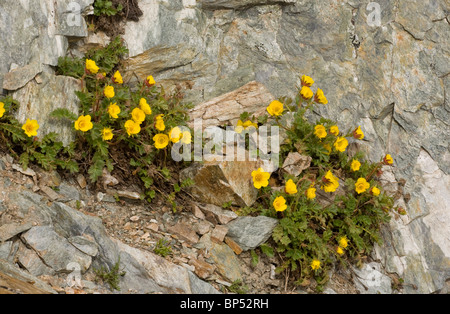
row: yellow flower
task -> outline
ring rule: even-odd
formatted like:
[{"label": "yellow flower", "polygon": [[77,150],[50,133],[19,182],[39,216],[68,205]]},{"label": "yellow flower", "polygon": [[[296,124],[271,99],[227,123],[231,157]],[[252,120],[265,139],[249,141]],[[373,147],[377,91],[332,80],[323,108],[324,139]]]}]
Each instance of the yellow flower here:
[{"label": "yellow flower", "polygon": [[111,103],[108,108],[108,112],[111,118],[117,119],[118,118],[118,114],[121,112],[120,107],[116,104],[118,103]]},{"label": "yellow flower", "polygon": [[155,143],[155,147],[158,149],[163,149],[168,146],[169,142],[169,137],[165,134],[156,134],[153,138],[153,139]]},{"label": "yellow flower", "polygon": [[252,175],[254,187],[258,189],[261,189],[261,187],[265,187],[268,186],[269,183],[270,173],[264,172],[262,168],[257,169],[259,170],[254,171],[253,170],[251,175]]},{"label": "yellow flower", "polygon": [[368,189],[370,188],[370,183],[367,182],[365,178],[359,178],[355,184],[355,189],[358,194],[360,194],[364,192]]},{"label": "yellow flower", "polygon": [[310,77],[305,75],[303,75],[301,79],[301,84],[302,86],[306,86],[310,87],[314,84],[314,80]]},{"label": "yellow flower", "polygon": [[104,141],[108,141],[112,139],[114,135],[113,136],[113,132],[112,129],[108,128],[104,128],[101,133],[102,133],[102,138]]},{"label": "yellow flower", "polygon": [[183,134],[178,126],[174,128],[173,127],[169,133],[169,137],[172,142],[175,143],[179,142],[183,136]]},{"label": "yellow flower", "polygon": [[339,247],[341,247],[343,249],[347,248],[348,244],[348,238],[347,240],[346,236],[344,236],[340,238],[339,241]]},{"label": "yellow flower", "polygon": [[357,160],[352,160],[351,166],[351,170],[354,171],[354,172],[359,170],[360,169],[361,163]]},{"label": "yellow flower", "polygon": [[110,99],[114,97],[115,95],[114,87],[112,86],[106,86],[104,90],[104,93],[105,97],[109,98]]},{"label": "yellow flower", "polygon": [[97,74],[98,70],[99,72],[99,68],[96,64],[95,61],[88,59],[86,59],[86,63],[85,68],[92,74]]},{"label": "yellow flower", "polygon": [[131,120],[127,120],[124,125],[128,136],[139,134],[141,130],[140,124],[135,122],[136,121]]},{"label": "yellow flower", "polygon": [[0,118],[3,117],[3,116],[5,112],[4,103],[2,102],[0,102]]},{"label": "yellow flower", "polygon": [[150,107],[145,98],[141,98],[140,101],[139,106],[140,104],[140,109],[143,110],[146,115],[151,115],[152,113],[152,111]]},{"label": "yellow flower", "polygon": [[258,128],[258,125],[250,120],[247,120],[244,124],[243,122],[243,126],[245,129],[252,128],[250,127]]},{"label": "yellow flower", "polygon": [[344,253],[344,251],[343,250],[339,245],[336,251],[338,253],[336,254],[343,255]]},{"label": "yellow flower", "polygon": [[155,81],[153,77],[153,75],[152,77],[151,75],[147,77],[145,82],[147,86],[151,87],[152,86],[157,83]]},{"label": "yellow flower", "polygon": [[330,133],[336,136],[338,136],[340,131],[339,130],[338,126],[331,126],[330,129]]},{"label": "yellow flower", "polygon": [[277,100],[275,100],[271,102],[267,108],[268,113],[272,116],[281,116],[284,110],[283,103]]},{"label": "yellow flower", "polygon": [[113,81],[117,84],[123,84],[123,79],[119,71],[116,71],[113,76]]},{"label": "yellow flower", "polygon": [[87,116],[81,115],[75,122],[75,126],[74,124],[75,129],[84,132],[86,132],[92,129],[93,128],[93,124],[91,121],[91,116],[89,115],[85,115]]},{"label": "yellow flower", "polygon": [[306,194],[307,198],[312,200],[316,198],[316,188],[312,187],[311,187],[307,189]]},{"label": "yellow flower", "polygon": [[323,184],[320,188],[326,192],[335,192],[339,186],[339,183],[338,178],[335,177],[330,170],[329,170],[323,178],[322,180]]},{"label": "yellow flower", "polygon": [[255,122],[254,124],[251,120],[247,120],[244,124],[244,122],[240,120],[238,120],[237,125],[235,129],[235,132],[238,133],[242,133],[242,131],[248,129],[252,127],[256,129],[258,126]]},{"label": "yellow flower", "polygon": [[311,266],[312,270],[318,270],[321,266],[321,262],[318,260],[313,260],[311,263],[310,268]]},{"label": "yellow flower", "polygon": [[26,123],[22,126],[22,128],[25,132],[25,134],[29,137],[37,136],[37,130],[39,129],[39,125],[36,120],[33,120],[27,119]]},{"label": "yellow flower", "polygon": [[288,194],[296,194],[298,192],[296,184],[294,183],[292,179],[289,179],[286,183],[285,188],[285,192]]},{"label": "yellow flower", "polygon": [[155,128],[160,131],[164,131],[165,129],[165,125],[164,121],[162,117],[163,117],[163,115],[159,115],[156,117]]},{"label": "yellow flower", "polygon": [[314,134],[320,139],[325,138],[327,135],[326,128],[322,125],[316,125],[315,128]]},{"label": "yellow flower", "polygon": [[144,111],[139,108],[134,108],[131,113],[132,118],[136,123],[140,124],[145,120],[146,116]]},{"label": "yellow flower", "polygon": [[387,154],[384,158],[384,160],[383,160],[386,165],[392,165],[393,163],[393,159],[390,154]]},{"label": "yellow flower", "polygon": [[284,197],[283,196],[279,196],[274,200],[273,205],[276,211],[279,212],[285,211],[287,208],[286,201]]},{"label": "yellow flower", "polygon": [[374,196],[379,196],[381,192],[379,188],[375,187],[373,187],[371,191]]},{"label": "yellow flower", "polygon": [[342,137],[338,137],[335,143],[334,144],[335,149],[340,152],[344,152],[349,144],[346,138]]},{"label": "yellow flower", "polygon": [[328,105],[328,101],[323,92],[319,87],[316,93],[314,98],[315,102],[326,105],[327,103]]},{"label": "yellow flower", "polygon": [[360,126],[357,127],[359,128],[356,128],[353,132],[353,137],[356,139],[360,139],[361,141],[364,137],[364,135],[363,131],[362,131]]},{"label": "yellow flower", "polygon": [[312,98],[314,94],[311,89],[307,86],[303,86],[301,89],[300,93],[303,98],[307,100]]},{"label": "yellow flower", "polygon": [[192,136],[190,131],[184,131],[182,135],[181,142],[185,144],[191,144],[192,140]]}]

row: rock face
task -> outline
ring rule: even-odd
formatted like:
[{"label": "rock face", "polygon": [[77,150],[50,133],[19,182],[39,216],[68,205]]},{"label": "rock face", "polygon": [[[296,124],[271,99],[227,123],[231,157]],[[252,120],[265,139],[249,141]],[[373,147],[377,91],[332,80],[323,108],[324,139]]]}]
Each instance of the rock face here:
[{"label": "rock face", "polygon": [[253,1],[167,1],[160,3],[149,0],[144,0],[140,2],[144,15],[139,22],[129,23],[124,37],[130,48],[130,64],[135,59],[144,64],[147,51],[165,50],[166,56],[151,56],[161,61],[168,56],[181,56],[176,63],[172,60],[163,64],[159,61],[157,71],[153,66],[139,70],[142,76],[155,69],[156,79],[163,84],[174,82],[193,88],[187,94],[187,99],[196,103],[203,103],[254,81],[264,84],[274,97],[293,96],[299,75],[305,74],[314,77],[317,86],[323,89],[329,101],[328,105],[315,108],[318,115],[338,120],[340,129],[348,129],[360,124],[366,136],[363,147],[372,160],[378,160],[388,152],[395,158],[394,180],[407,179],[404,193],[410,193],[411,199],[404,204],[411,221],[396,220],[386,236],[393,248],[379,259],[391,265],[387,270],[396,272],[411,285],[405,285],[407,292],[420,292],[427,293],[439,290],[449,275],[449,213],[447,209],[450,187],[446,182],[450,174],[449,123],[450,106],[447,95],[450,87],[450,50],[447,39],[450,35],[448,13],[450,9],[447,1],[437,0],[422,2],[406,0],[378,1],[380,12],[368,5],[370,1]]},{"label": "rock face", "polygon": [[59,139],[66,145],[75,139],[72,124],[65,121],[57,120],[49,117],[50,113],[59,108],[65,108],[74,113],[78,113],[79,109],[79,101],[74,92],[81,89],[81,85],[80,81],[71,77],[57,76],[45,72],[39,75],[38,81],[34,79],[30,81],[22,88],[13,93],[13,98],[19,101],[21,105],[17,114],[17,118],[20,123],[25,123],[27,119],[36,119],[40,126],[38,133],[38,137],[42,137],[51,132],[55,132],[59,135]]},{"label": "rock face", "polygon": [[[136,77],[140,80],[151,74],[163,85],[178,85],[191,88],[186,94],[186,100],[201,104],[254,82],[262,84],[273,97],[292,96],[299,81],[298,76],[304,74],[312,76],[328,98],[330,104],[315,108],[315,115],[338,120],[340,129],[346,130],[360,124],[365,134],[363,148],[372,160],[378,160],[388,152],[395,158],[392,180],[406,179],[403,193],[411,195],[409,199],[398,201],[407,211],[409,217],[394,219],[385,234],[385,247],[377,249],[377,257],[388,271],[395,272],[405,279],[405,292],[428,293],[440,290],[450,275],[449,181],[450,173],[449,129],[450,51],[448,40],[450,34],[448,1],[378,0],[380,12],[367,4],[372,1],[256,0],[234,1],[212,0],[168,0],[164,1],[140,0],[139,4],[144,14],[139,21],[126,23],[124,38],[130,51],[123,76],[132,82]],[[58,57],[66,53],[69,39],[87,35],[85,22],[68,6],[75,3],[80,11],[85,11],[94,0],[34,1],[28,2],[7,0],[0,3],[0,38],[3,44],[0,53],[0,85],[5,89],[15,90],[18,95],[34,88],[34,80],[41,71],[52,75]],[[38,112],[47,101],[38,101]]]},{"label": "rock face", "polygon": [[66,145],[75,138],[71,128],[59,121],[52,121],[48,116],[52,111],[58,108],[66,108],[74,112],[78,113],[78,100],[73,91],[80,89],[80,82],[70,77],[55,77],[53,67],[58,64],[58,58],[66,55],[69,44],[69,39],[84,37],[88,35],[86,23],[82,13],[90,7],[94,0],[73,0],[53,1],[49,0],[28,2],[16,2],[7,0],[0,3],[0,39],[3,45],[0,55],[0,95],[9,91],[14,91],[13,96],[21,105],[16,118],[23,124],[27,118],[36,119],[41,127],[38,132],[39,137],[43,136],[50,132],[57,132],[61,141]]},{"label": "rock face", "polygon": [[[3,229],[3,241],[9,240],[19,233],[22,242],[8,241],[0,246],[0,266],[2,266],[2,258],[10,263],[18,261],[32,276],[51,275],[65,273],[71,273],[71,265],[75,265],[77,271],[83,274],[92,268],[97,269],[104,266],[108,271],[120,260],[119,268],[124,271],[125,275],[120,277],[119,285],[122,291],[134,291],[138,293],[218,293],[211,285],[201,280],[187,269],[172,263],[150,252],[138,250],[108,236],[100,218],[86,215],[74,209],[63,203],[55,202],[50,206],[45,203],[45,199],[40,195],[26,191],[9,194],[9,200],[26,216],[25,220],[33,222],[36,226],[27,223],[20,226],[11,226]],[[14,249],[18,242],[19,247]],[[0,267],[0,277],[2,276]]]},{"label": "rock face", "polygon": [[[66,55],[70,38],[87,36],[87,26],[82,14],[95,0],[73,0],[54,1],[48,0],[27,2],[23,0],[19,2],[8,0],[0,3],[0,39],[3,44],[0,54],[0,84],[4,89],[15,90],[23,86],[37,74],[43,71],[52,72],[50,66],[57,66],[58,57]],[[4,83],[4,75],[7,75],[7,79]],[[10,70],[14,71],[8,74]]]}]

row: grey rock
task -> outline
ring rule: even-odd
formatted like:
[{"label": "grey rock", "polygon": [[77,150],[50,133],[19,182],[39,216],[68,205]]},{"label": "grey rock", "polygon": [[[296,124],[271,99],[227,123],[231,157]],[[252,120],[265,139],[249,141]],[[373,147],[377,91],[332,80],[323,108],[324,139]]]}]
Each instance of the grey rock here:
[{"label": "grey rock", "polygon": [[50,275],[54,275],[55,271],[44,263],[42,259],[38,256],[36,252],[32,249],[27,248],[23,243],[20,243],[19,248],[16,254],[16,260],[19,265],[27,270],[31,274],[35,276]]},{"label": "grey rock", "polygon": [[209,284],[200,280],[200,279],[184,268],[174,264],[157,255],[150,252],[136,249],[118,241],[116,241],[122,253],[120,254],[127,254],[135,259],[135,263],[145,270],[144,276],[147,276],[147,282],[150,277],[154,285],[154,288],[158,291],[166,292],[191,293],[195,294],[215,291],[215,289]]},{"label": "grey rock", "polygon": [[80,195],[80,193],[77,188],[65,182],[62,182],[58,187],[58,192],[62,197],[61,201],[80,200],[81,200]]},{"label": "grey rock", "polygon": [[259,246],[267,241],[272,234],[273,230],[278,224],[278,220],[273,218],[263,216],[253,217],[239,217],[235,220],[229,223],[227,226],[229,229],[227,235],[231,238],[245,251],[257,248]]},{"label": "grey rock", "polygon": [[62,121],[49,117],[50,113],[59,108],[64,108],[74,113],[78,113],[79,100],[74,92],[81,89],[81,82],[71,77],[57,76],[43,72],[40,76],[42,83],[38,83],[33,79],[22,88],[13,93],[12,97],[22,104],[17,113],[17,118],[20,123],[25,123],[26,119],[33,119],[37,120],[40,127],[38,131],[38,137],[42,137],[51,132],[58,134],[58,139],[66,145],[75,139],[75,133],[72,122]]},{"label": "grey rock", "polygon": [[35,251],[44,262],[44,263],[50,267],[56,272],[65,272],[68,264],[73,262],[79,264],[83,273],[88,270],[92,262],[91,256],[83,253],[70,244],[65,238],[61,236],[50,226],[37,226],[32,228],[24,234],[22,235],[22,239]]},{"label": "grey rock", "polygon": [[[11,69],[13,64],[18,70],[10,74],[5,87],[9,89],[17,89],[41,71],[52,72],[48,66],[56,66],[59,57],[64,56],[69,45],[68,37],[83,36],[87,35],[87,29],[83,15],[78,14],[77,9],[82,12],[93,3],[93,0],[66,0],[60,1],[42,0],[44,1],[22,2],[16,3],[9,1],[1,1],[0,6],[0,12],[4,12],[0,16],[0,39],[3,45],[0,55],[0,93],[3,85],[3,78]],[[16,77],[17,81],[11,79]]]},{"label": "grey rock", "polygon": [[[163,4],[143,0],[144,19],[128,25],[125,40],[135,51],[135,55],[163,47],[174,54],[178,45],[183,45],[191,57],[173,67],[174,61],[158,64],[157,82],[188,82],[192,89],[186,92],[186,99],[195,103],[203,103],[253,81],[262,82],[275,98],[287,95],[294,97],[299,75],[310,75],[316,82],[312,88],[322,87],[329,101],[328,105],[314,107],[314,113],[307,117],[313,121],[321,117],[337,120],[340,130],[350,130],[360,124],[366,135],[365,139],[359,142],[370,160],[378,161],[389,152],[395,159],[394,179],[408,178],[410,182],[405,187],[405,192],[411,194],[411,201],[404,206],[417,222],[401,229],[401,236],[406,238],[395,240],[398,247],[405,246],[410,254],[398,256],[395,250],[388,250],[392,256],[385,256],[384,261],[398,270],[407,283],[419,287],[419,291],[427,293],[440,290],[448,276],[448,267],[442,267],[449,258],[448,245],[443,245],[442,239],[449,236],[447,223],[450,213],[441,211],[442,200],[448,199],[448,185],[443,184],[433,191],[423,184],[435,184],[431,178],[424,179],[416,164],[424,149],[441,172],[432,172],[444,181],[450,173],[448,144],[450,137],[448,122],[450,107],[448,93],[450,89],[449,46],[448,3],[442,0],[424,1],[401,0],[397,1],[378,0],[381,10],[381,26],[371,26],[368,22],[371,12],[362,1],[348,1],[348,5],[334,6],[331,1],[233,1],[205,0],[194,2],[167,1]],[[408,239],[414,239],[414,245],[407,245]]]},{"label": "grey rock", "polygon": [[0,259],[7,260],[5,261],[10,261],[11,255],[15,255],[10,253],[12,253],[13,243],[13,241],[7,241],[5,242],[0,244]]},{"label": "grey rock", "polygon": [[242,280],[242,273],[239,260],[233,250],[229,246],[224,243],[218,243],[212,240],[210,234],[206,234],[201,237],[200,241],[196,247],[200,248],[207,249],[211,256],[212,264],[216,267],[219,274],[231,282],[238,280]]},{"label": "grey rock", "polygon": [[93,257],[97,256],[98,252],[98,246],[95,242],[90,240],[85,237],[81,236],[74,236],[76,237],[72,237],[68,238],[68,241],[74,246],[82,252],[88,255]]},{"label": "grey rock", "polygon": [[37,60],[25,66],[11,71],[5,74],[3,82],[3,89],[12,91],[20,88],[24,86],[38,74],[42,71],[41,64]]},{"label": "grey rock", "polygon": [[229,1],[225,0],[201,0],[197,2],[201,5],[203,9],[208,9],[212,10],[221,9],[237,9],[245,7],[249,7],[262,5],[279,4],[292,4],[296,2],[295,0],[245,0],[241,1],[237,0],[233,0]]},{"label": "grey rock", "polygon": [[238,216],[236,213],[231,210],[227,209],[224,209],[218,206],[210,204],[202,205],[203,204],[198,204],[198,206],[204,213],[207,220],[214,224],[220,223],[221,224],[226,224],[233,220],[237,218]]},{"label": "grey rock", "polygon": [[[58,293],[49,286],[49,285],[38,278],[30,274],[25,271],[18,268],[13,264],[0,259],[0,274],[4,274],[8,276],[13,278],[13,283],[18,281],[23,283],[19,285],[21,289],[20,290],[24,293],[33,294],[41,293],[56,294]],[[25,291],[22,289],[26,289]]]},{"label": "grey rock", "polygon": [[366,264],[361,268],[363,269],[353,268],[356,276],[355,279],[356,287],[361,294],[392,294],[392,283],[390,277],[382,273],[380,264],[375,262],[371,262],[373,263]]},{"label": "grey rock", "polygon": [[8,240],[19,234],[32,228],[32,223],[28,222],[29,223],[19,224],[13,223],[9,224],[5,224],[1,226],[0,227],[0,242],[3,242]]}]

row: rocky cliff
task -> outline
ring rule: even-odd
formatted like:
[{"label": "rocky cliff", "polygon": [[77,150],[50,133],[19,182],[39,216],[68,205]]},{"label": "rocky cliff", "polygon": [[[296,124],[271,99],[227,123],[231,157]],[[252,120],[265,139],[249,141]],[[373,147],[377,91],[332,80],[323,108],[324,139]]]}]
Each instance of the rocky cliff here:
[{"label": "rocky cliff", "polygon": [[[129,49],[129,55],[124,64],[124,80],[132,84],[152,73],[156,80],[168,86],[177,84],[187,88],[186,99],[198,105],[255,81],[264,85],[274,98],[286,95],[292,96],[300,74],[310,75],[324,87],[329,103],[315,111],[316,115],[336,119],[345,130],[357,123],[365,130],[364,147],[372,160],[378,160],[388,152],[396,159],[393,171],[384,173],[385,185],[397,191],[399,181],[402,190],[396,202],[409,213],[405,218],[393,219],[384,233],[384,245],[377,248],[374,256],[388,273],[396,273],[404,280],[406,293],[431,293],[441,290],[450,276],[450,126],[450,106],[448,95],[450,89],[449,2],[444,0],[417,1],[405,0],[352,1],[274,0],[218,1],[212,0],[140,0],[139,5],[143,13],[139,20],[126,22],[123,36]],[[54,75],[57,58],[71,52],[80,53],[73,47],[108,42],[108,37],[88,32],[84,17],[92,13],[89,9],[94,0],[36,1],[7,1],[0,3],[0,38],[3,46],[0,52],[0,81],[4,93],[10,93],[22,103],[18,119],[25,119],[25,113],[32,112],[44,119],[55,104],[65,107],[77,107],[72,91],[77,88],[77,82]]]}]

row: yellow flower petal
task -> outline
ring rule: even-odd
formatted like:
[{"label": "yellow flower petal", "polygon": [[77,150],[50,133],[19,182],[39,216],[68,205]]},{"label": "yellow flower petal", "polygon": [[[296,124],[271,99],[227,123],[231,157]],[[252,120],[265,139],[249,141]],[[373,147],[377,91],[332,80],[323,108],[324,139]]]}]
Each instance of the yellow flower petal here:
[{"label": "yellow flower petal", "polygon": [[22,126],[22,128],[27,136],[30,137],[37,136],[37,131],[39,128],[40,127],[36,120],[33,120],[27,119],[26,123]]}]

